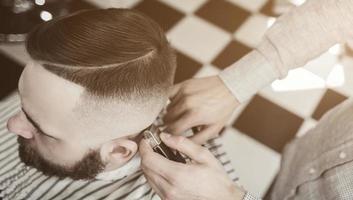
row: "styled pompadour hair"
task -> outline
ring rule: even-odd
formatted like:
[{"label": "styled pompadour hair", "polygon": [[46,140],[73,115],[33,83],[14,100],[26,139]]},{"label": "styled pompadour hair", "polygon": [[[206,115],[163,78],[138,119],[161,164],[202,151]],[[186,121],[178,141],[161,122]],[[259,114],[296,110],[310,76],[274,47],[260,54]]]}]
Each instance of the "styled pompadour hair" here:
[{"label": "styled pompadour hair", "polygon": [[156,93],[165,92],[173,84],[176,65],[176,55],[167,40],[163,31],[159,25],[147,16],[135,10],[110,8],[81,11],[65,17],[54,19],[39,25],[27,35],[26,48],[29,54],[34,60],[38,61],[49,71],[61,77],[84,87],[89,94],[100,97],[121,97],[130,98],[138,96],[143,96],[147,97]]}]

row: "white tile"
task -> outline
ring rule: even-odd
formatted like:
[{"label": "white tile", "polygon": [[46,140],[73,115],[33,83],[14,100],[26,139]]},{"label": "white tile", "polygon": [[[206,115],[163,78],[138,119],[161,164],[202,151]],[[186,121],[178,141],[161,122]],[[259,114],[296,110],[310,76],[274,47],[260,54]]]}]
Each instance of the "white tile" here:
[{"label": "white tile", "polygon": [[274,18],[267,17],[263,15],[259,14],[254,14],[245,21],[241,26],[235,33],[234,35],[236,39],[246,44],[251,47],[255,47],[261,42],[264,35],[267,30],[272,23],[273,19]]},{"label": "white tile", "polygon": [[104,8],[112,8],[110,7],[117,8],[130,8],[132,7],[141,1],[142,0],[86,0],[86,1],[91,3],[99,7]]},{"label": "white tile", "polygon": [[23,65],[25,65],[30,59],[30,57],[25,49],[24,43],[8,44],[5,43],[0,45],[0,51],[1,51],[6,54],[10,57],[14,59]]},{"label": "white tile", "polygon": [[306,69],[312,72],[323,79],[326,80],[328,76],[332,69],[338,61],[338,59],[337,55],[333,54],[334,53],[326,52],[322,54],[322,55],[315,59],[314,59],[306,64],[304,67]]},{"label": "white tile", "polygon": [[346,80],[344,68],[343,64],[337,63],[332,69],[328,76],[326,80],[326,83],[327,87],[334,88],[343,86],[345,84]]},{"label": "white tile", "polygon": [[[260,91],[260,94],[277,104],[283,107],[299,116],[304,117],[310,117],[317,105],[320,101],[325,92],[325,88],[317,89],[300,90],[294,91],[276,91],[270,86],[269,86]],[[301,80],[297,80],[298,82]]]},{"label": "white tile", "polygon": [[167,34],[168,39],[175,48],[187,54],[193,58],[206,64],[211,62],[229,42],[231,38],[229,34],[217,27],[195,16],[186,17],[170,30]]},{"label": "white tile", "polygon": [[337,85],[342,84],[342,79],[343,73],[340,67],[337,65],[338,59],[333,48],[315,59],[306,64],[303,68],[299,68],[289,71],[288,76],[284,79],[273,82],[270,87],[264,88],[260,93],[278,104],[303,117],[309,117],[316,107],[323,95],[327,87],[334,86],[335,89]]},{"label": "white tile", "polygon": [[299,130],[296,135],[296,137],[301,137],[307,133],[308,131],[316,126],[318,122],[317,121],[312,119],[313,118],[307,118],[302,124]]},{"label": "white tile", "polygon": [[[353,95],[353,58],[349,57],[345,57],[341,62],[341,66],[343,67],[343,79],[341,80],[342,84],[342,85],[336,87],[332,87],[333,89],[338,91],[348,96],[352,97]],[[341,76],[339,74],[339,73],[337,75]],[[328,77],[330,77],[329,75]],[[331,74],[332,76],[332,73]]]},{"label": "white tile", "polygon": [[239,176],[239,183],[244,186],[244,188],[254,194],[259,196],[263,196],[269,187],[275,176],[278,171],[280,163],[280,154],[261,144],[249,137],[239,132],[234,129],[228,128],[224,133],[222,137],[225,149],[234,167],[235,171]]},{"label": "white tile", "polygon": [[111,7],[122,8],[120,7],[126,8],[130,8],[134,6],[143,0],[118,0],[120,1],[114,0],[109,0],[110,2]]},{"label": "white tile", "polygon": [[305,0],[289,0],[289,2],[297,6],[299,6],[305,3],[307,1]]},{"label": "white tile", "polygon": [[192,13],[195,11],[204,4],[207,0],[160,0],[160,1],[165,3],[176,9],[181,11],[185,13]]},{"label": "white tile", "polygon": [[233,3],[243,8],[253,12],[259,11],[266,3],[269,0],[228,0],[228,1]]},{"label": "white tile", "polygon": [[326,53],[328,53],[338,56],[344,53],[345,49],[345,46],[342,44],[336,44],[334,45],[330,48],[329,49]]}]

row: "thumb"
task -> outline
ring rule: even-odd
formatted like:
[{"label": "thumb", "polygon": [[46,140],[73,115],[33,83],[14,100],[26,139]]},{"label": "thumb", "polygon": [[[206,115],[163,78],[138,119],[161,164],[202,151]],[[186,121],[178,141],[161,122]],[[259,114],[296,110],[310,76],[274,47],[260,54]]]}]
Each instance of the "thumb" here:
[{"label": "thumb", "polygon": [[184,154],[194,161],[199,162],[197,163],[207,164],[211,162],[213,162],[213,155],[205,148],[195,143],[189,139],[185,137],[181,136],[176,136],[164,133],[161,133],[160,137],[165,144],[171,148],[176,150]]}]

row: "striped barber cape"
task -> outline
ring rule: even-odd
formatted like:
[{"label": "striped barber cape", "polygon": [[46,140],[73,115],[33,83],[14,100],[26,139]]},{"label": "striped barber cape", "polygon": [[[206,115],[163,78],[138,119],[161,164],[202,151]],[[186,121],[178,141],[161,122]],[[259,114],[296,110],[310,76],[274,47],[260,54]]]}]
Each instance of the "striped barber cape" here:
[{"label": "striped barber cape", "polygon": [[[21,162],[18,156],[18,151],[17,136],[7,130],[6,125],[8,118],[12,116],[19,111],[21,106],[18,94],[16,93],[0,102],[0,199],[7,200],[104,200],[116,200],[127,199],[131,200],[146,199],[160,199],[156,193],[151,188],[147,182],[141,170],[128,174],[123,178],[115,180],[103,180],[75,181],[69,178],[61,179],[54,177],[45,176],[39,171],[33,168],[28,167]],[[235,174],[229,159],[222,147],[221,140],[218,138],[208,142],[206,146],[222,164],[232,180],[236,182],[238,179]]]}]

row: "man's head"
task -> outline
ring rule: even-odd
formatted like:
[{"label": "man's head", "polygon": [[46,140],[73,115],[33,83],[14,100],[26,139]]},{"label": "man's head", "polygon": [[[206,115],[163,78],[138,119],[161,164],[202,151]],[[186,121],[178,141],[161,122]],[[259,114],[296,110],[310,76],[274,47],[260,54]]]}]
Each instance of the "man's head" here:
[{"label": "man's head", "polygon": [[33,60],[26,65],[19,81],[19,90],[23,110],[8,120],[8,126],[9,130],[19,135],[19,153],[22,160],[27,164],[37,168],[49,175],[68,176],[75,179],[92,178],[103,169],[107,171],[118,168],[125,164],[137,152],[137,144],[134,140],[135,136],[152,123],[166,103],[168,90],[172,84],[176,66],[175,55],[162,30],[154,21],[139,12],[127,9],[101,9],[81,12],[41,24],[28,35],[26,46],[28,52]]}]

